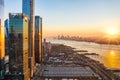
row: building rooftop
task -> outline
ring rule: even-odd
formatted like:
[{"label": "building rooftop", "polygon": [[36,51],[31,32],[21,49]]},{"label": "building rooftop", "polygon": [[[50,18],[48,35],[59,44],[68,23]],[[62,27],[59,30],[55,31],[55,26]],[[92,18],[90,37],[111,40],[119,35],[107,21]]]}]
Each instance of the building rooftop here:
[{"label": "building rooftop", "polygon": [[44,77],[67,77],[65,76],[70,77],[98,77],[98,75],[94,73],[90,67],[86,66],[85,67],[79,66],[47,66],[43,74]]},{"label": "building rooftop", "polygon": [[28,18],[27,15],[26,15],[22,13],[9,13],[9,17],[12,18]]}]

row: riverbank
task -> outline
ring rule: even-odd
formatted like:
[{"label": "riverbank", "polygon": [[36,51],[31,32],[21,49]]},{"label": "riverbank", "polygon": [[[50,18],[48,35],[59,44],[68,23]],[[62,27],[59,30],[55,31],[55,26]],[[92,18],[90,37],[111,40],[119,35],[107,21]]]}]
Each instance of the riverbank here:
[{"label": "riverbank", "polygon": [[[115,78],[115,77],[113,73],[109,70],[101,63],[98,61],[96,61],[88,57],[83,54],[80,54],[75,51],[74,50],[72,47],[61,44],[52,44],[51,47],[51,51],[48,55],[50,56],[47,56],[47,61],[44,63],[47,65],[48,67],[48,65],[53,67],[55,68],[59,66],[59,67],[61,66],[60,70],[62,67],[65,68],[64,66],[69,66],[70,68],[70,66],[75,68],[77,65],[77,67],[79,66],[84,67],[88,67],[93,70],[93,72],[97,74],[98,76],[99,74],[99,77],[105,80],[117,80],[113,78]],[[79,51],[83,51],[83,52],[87,50],[81,50]],[[58,73],[58,75],[56,74],[58,77],[59,75]],[[45,72],[48,73],[50,72]],[[95,79],[98,80],[100,79]],[[48,69],[47,71],[49,71]],[[52,72],[54,72],[53,70]],[[62,73],[61,74],[62,76]],[[50,75],[49,76],[50,78]]]},{"label": "riverbank", "polygon": [[[95,53],[99,54],[99,56],[91,55],[86,55],[89,57],[97,61],[99,61],[104,64],[107,68],[112,69],[120,69],[120,45],[102,45],[93,43],[85,42],[74,41],[66,40],[60,40],[51,38],[47,38],[48,41],[52,43],[55,43],[67,45],[72,47],[76,49],[74,50],[86,50],[90,53]],[[82,54],[82,52],[77,52],[80,54]]]}]

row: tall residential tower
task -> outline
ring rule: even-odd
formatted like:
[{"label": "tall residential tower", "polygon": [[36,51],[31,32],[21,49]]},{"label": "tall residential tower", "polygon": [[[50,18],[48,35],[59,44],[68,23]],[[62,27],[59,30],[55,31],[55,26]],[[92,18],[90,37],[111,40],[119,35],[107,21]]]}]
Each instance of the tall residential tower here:
[{"label": "tall residential tower", "polygon": [[32,77],[35,71],[35,62],[34,49],[34,0],[23,0],[22,7],[22,13],[23,13],[27,15],[29,19],[29,26],[28,30],[30,31],[28,31],[29,35],[29,64],[31,77]]},{"label": "tall residential tower", "polygon": [[4,50],[5,52],[4,48],[5,50],[4,45],[4,0],[0,0],[0,79],[4,78],[3,77],[4,69],[4,59],[5,53]]}]

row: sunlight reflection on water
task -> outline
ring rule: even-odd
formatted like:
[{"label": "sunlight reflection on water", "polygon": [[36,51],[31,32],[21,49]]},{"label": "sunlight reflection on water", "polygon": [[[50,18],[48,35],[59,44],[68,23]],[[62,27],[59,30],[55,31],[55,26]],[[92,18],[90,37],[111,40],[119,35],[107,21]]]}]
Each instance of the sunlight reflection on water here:
[{"label": "sunlight reflection on water", "polygon": [[78,50],[88,50],[88,52],[92,53],[96,53],[100,55],[98,56],[88,56],[91,57],[93,59],[97,60],[104,64],[106,67],[111,68],[120,68],[120,45],[102,45],[93,43],[83,42],[74,41],[62,40],[52,39],[48,38],[50,39],[46,39],[52,43],[56,43],[63,44],[76,48]]}]

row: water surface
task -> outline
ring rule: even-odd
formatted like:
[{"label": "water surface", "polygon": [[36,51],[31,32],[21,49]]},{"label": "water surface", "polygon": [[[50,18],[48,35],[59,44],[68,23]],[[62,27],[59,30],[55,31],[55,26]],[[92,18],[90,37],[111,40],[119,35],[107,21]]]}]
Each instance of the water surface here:
[{"label": "water surface", "polygon": [[46,40],[49,41],[52,43],[56,43],[63,44],[76,48],[78,50],[86,50],[91,53],[96,53],[100,55],[98,56],[93,55],[89,56],[89,57],[95,60],[97,60],[104,64],[107,68],[119,68],[120,70],[120,45],[108,45],[100,44],[85,42],[72,41],[66,40],[61,40],[49,38]]}]

